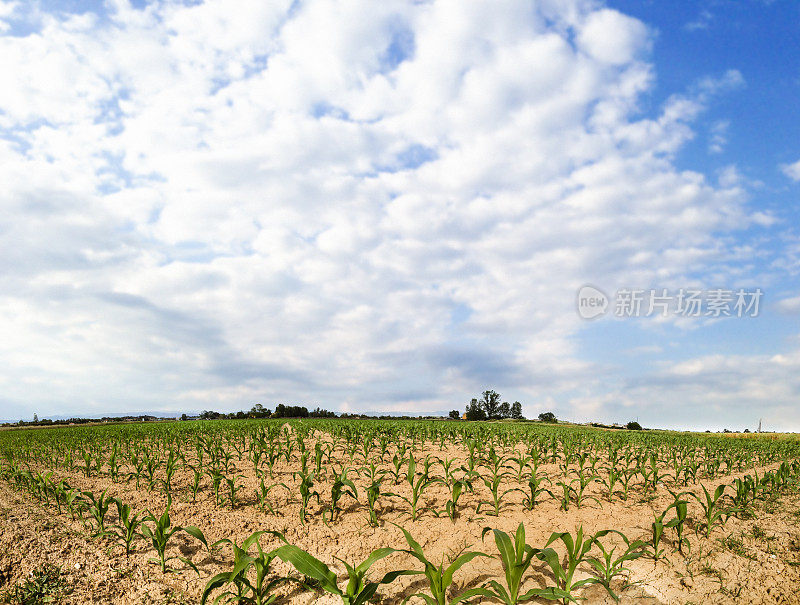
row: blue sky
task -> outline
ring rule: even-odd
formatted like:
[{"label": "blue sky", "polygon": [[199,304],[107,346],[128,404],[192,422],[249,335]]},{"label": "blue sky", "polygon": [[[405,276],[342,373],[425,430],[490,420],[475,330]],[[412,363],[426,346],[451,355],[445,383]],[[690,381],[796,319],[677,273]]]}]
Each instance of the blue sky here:
[{"label": "blue sky", "polygon": [[[242,1],[235,13],[222,1],[0,1],[0,180],[0,268],[5,286],[0,293],[0,419],[156,411],[238,410],[255,404],[300,403],[341,411],[425,412],[458,409],[490,387],[534,417],[544,410],[575,421],[638,421],[647,426],[699,429],[754,428],[800,431],[800,235],[798,231],[800,46],[800,7],[790,1],[698,2],[558,1],[432,2]],[[619,289],[763,290],[758,317],[613,317],[614,296]],[[611,298],[611,312],[589,322],[578,315],[576,295],[588,283]]]}]

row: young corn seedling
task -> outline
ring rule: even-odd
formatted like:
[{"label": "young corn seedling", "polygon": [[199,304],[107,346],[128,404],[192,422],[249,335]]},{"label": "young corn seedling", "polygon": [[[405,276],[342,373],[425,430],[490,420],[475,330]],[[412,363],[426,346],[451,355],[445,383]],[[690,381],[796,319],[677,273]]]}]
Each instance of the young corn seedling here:
[{"label": "young corn seedling", "polygon": [[492,497],[492,501],[483,501],[479,502],[476,509],[476,513],[480,513],[481,507],[483,505],[491,505],[494,509],[489,514],[496,516],[500,516],[500,511],[502,504],[502,500],[508,492],[516,491],[513,489],[500,490],[500,485],[505,474],[501,473],[497,475],[494,475],[491,479],[481,478],[485,485],[489,490]]},{"label": "young corn seedling", "polygon": [[300,478],[299,493],[300,491],[300,509],[299,513],[302,526],[305,525],[308,505],[312,497],[316,497],[319,504],[319,493],[312,489],[314,485],[314,477],[313,473],[305,474],[298,472],[294,476]]},{"label": "young corn seedling", "polygon": [[[651,525],[651,540],[649,545],[652,550],[651,555],[655,561],[659,560],[664,554],[664,550],[660,548],[660,543],[663,537],[665,529],[681,526],[680,532],[682,533],[686,510],[685,508],[686,502],[676,498],[674,502],[667,507],[660,515],[653,513],[654,519]],[[665,522],[664,519],[671,509],[678,509],[679,505],[685,507],[676,511],[676,517],[669,522]],[[682,512],[684,517],[680,518]]]},{"label": "young corn seedling", "polygon": [[406,463],[406,459],[398,454],[395,454],[392,459],[392,463],[393,467],[387,472],[392,476],[395,486],[399,483],[402,476],[403,475],[402,470],[403,465]]},{"label": "young corn seedling", "polygon": [[343,496],[349,496],[357,501],[358,499],[358,493],[355,484],[347,477],[351,469],[344,468],[338,473],[334,473],[334,481],[331,488],[331,504],[329,508],[330,517],[329,521],[334,521],[340,512],[339,502]]},{"label": "young corn seedling", "polygon": [[[186,564],[199,573],[195,565],[187,558],[180,556],[175,556],[167,557],[166,552],[167,546],[170,539],[175,534],[183,529],[179,526],[172,526],[169,511],[171,504],[171,500],[169,500],[166,508],[160,517],[156,517],[153,513],[148,510],[146,515],[141,524],[141,534],[144,538],[148,539],[158,555],[158,559],[152,558],[151,562],[159,564],[163,574],[173,570],[168,568],[167,564],[170,560],[178,559]],[[152,523],[152,527],[147,525],[148,522]]]},{"label": "young corn seedling", "polygon": [[321,443],[317,442],[315,445],[315,456],[314,460],[315,468],[315,474],[318,476],[322,476],[322,471],[323,451]]},{"label": "young corn seedling", "polygon": [[64,503],[70,513],[72,519],[75,520],[76,516],[81,512],[81,503],[85,502],[81,491],[76,488],[65,490],[63,497]]},{"label": "young corn seedling", "polygon": [[[270,531],[258,531],[251,535],[240,545],[233,544],[234,561],[232,571],[220,573],[214,576],[207,582],[201,598],[201,605],[205,605],[215,590],[232,585],[232,589],[223,592],[211,601],[212,605],[228,603],[239,605],[270,605],[280,596],[274,592],[280,585],[294,579],[286,577],[276,577],[269,579],[270,566],[276,555],[277,549],[267,552],[262,549],[259,540],[262,535],[267,534],[276,536],[286,543],[286,539],[280,532]],[[249,554],[254,543],[257,548],[257,555]],[[253,570],[253,581],[248,576],[250,570]]]},{"label": "young corn seedling", "polygon": [[192,503],[196,503],[197,494],[200,488],[202,474],[199,469],[192,466],[190,466],[193,472],[193,478],[190,484],[190,490],[192,497]]},{"label": "young corn seedling", "polygon": [[131,507],[117,499],[115,501],[118,513],[119,521],[118,525],[113,526],[112,533],[117,537],[117,541],[124,546],[126,558],[129,557],[133,549],[134,542],[140,535],[138,531],[141,523],[141,519],[139,515],[133,513]]},{"label": "young corn seedling", "polygon": [[516,478],[515,476],[517,482],[522,482],[526,475],[531,472],[530,465],[532,461],[531,457],[526,454],[522,454],[515,457],[511,457],[509,460],[515,464]]},{"label": "young corn seedling", "polygon": [[381,489],[381,485],[383,481],[383,477],[381,476],[372,481],[366,491],[367,495],[367,500],[369,515],[369,524],[374,527],[378,526],[379,522],[376,508],[379,498],[383,496],[392,497],[396,496],[395,494],[388,492],[383,492]]},{"label": "young corn seedling", "polygon": [[577,492],[573,485],[578,479],[574,479],[568,482],[566,476],[563,480],[556,482],[556,485],[562,488],[560,491],[559,496],[553,496],[561,500],[561,510],[568,511],[571,502],[577,499]]},{"label": "young corn seedling", "polygon": [[513,541],[505,532],[495,529],[485,528],[482,533],[482,540],[489,531],[493,531],[496,545],[499,553],[497,557],[501,561],[504,571],[506,584],[505,588],[495,580],[489,581],[487,591],[489,596],[496,598],[506,605],[514,605],[532,600],[539,595],[539,589],[532,589],[521,595],[519,594],[523,578],[533,559],[540,551],[526,544],[524,527],[521,522],[518,527]]},{"label": "young corn seedling", "polygon": [[677,539],[677,547],[679,552],[683,554],[684,545],[690,549],[690,543],[683,535],[685,524],[688,514],[688,502],[682,498],[687,493],[676,493],[669,490],[674,500],[671,506],[675,511],[675,517],[664,526],[676,529]]},{"label": "young corn seedling", "polygon": [[599,479],[606,489],[606,498],[610,503],[613,499],[616,485],[619,483],[622,476],[622,472],[620,469],[613,467],[609,467],[607,477]]},{"label": "young corn seedling", "polygon": [[420,512],[419,508],[420,500],[425,490],[432,485],[436,483],[443,483],[443,480],[438,478],[431,478],[426,475],[422,474],[414,479],[409,472],[411,487],[411,496],[407,497],[402,495],[395,495],[407,503],[411,507],[410,515],[412,521],[416,521]]},{"label": "young corn seedling", "polygon": [[[595,543],[601,553],[599,557],[587,556],[585,560],[593,568],[598,584],[602,585],[615,601],[619,602],[620,598],[612,588],[612,583],[617,577],[630,574],[630,570],[625,567],[626,563],[641,557],[644,553],[642,549],[645,545],[644,541],[638,540],[631,542],[623,533],[616,530],[610,530],[622,538],[626,548],[620,555],[615,557],[616,547],[609,550],[596,538]],[[623,590],[630,585],[624,584]]]},{"label": "young corn seedling", "polygon": [[93,535],[96,537],[101,537],[107,534],[105,526],[105,519],[109,509],[114,499],[113,497],[106,497],[107,490],[104,490],[98,498],[92,492],[88,491],[82,492],[88,504],[87,511],[96,525]]},{"label": "young corn seedling", "polygon": [[551,491],[541,485],[546,481],[550,484],[550,480],[546,476],[533,473],[528,477],[527,485],[529,489],[516,488],[509,491],[520,491],[523,495],[523,506],[529,510],[533,510],[539,500],[540,494],[548,493],[553,496]]},{"label": "young corn seedling", "polygon": [[[610,530],[604,530],[592,536],[585,537],[582,525],[573,537],[569,532],[553,533],[545,546],[537,556],[546,563],[551,570],[556,580],[556,586],[538,590],[537,595],[552,600],[561,599],[564,604],[568,602],[578,602],[573,591],[586,585],[597,583],[597,578],[591,577],[576,581],[574,579],[575,572],[580,564],[585,561],[590,550],[597,539],[607,534]],[[566,549],[565,566],[556,551],[548,546],[558,540],[562,541]]]},{"label": "young corn seedling", "polygon": [[112,482],[116,483],[119,477],[120,468],[119,457],[119,445],[115,442],[113,445],[112,451],[110,455],[108,463],[109,465],[109,477],[111,478]]},{"label": "young corn seedling", "polygon": [[284,487],[288,492],[292,492],[289,486],[281,482],[269,485],[266,484],[264,475],[260,475],[259,487],[256,491],[256,495],[259,507],[263,512],[267,512],[272,515],[276,515],[276,511],[270,499],[269,495],[272,490],[277,487]]},{"label": "young corn seedling", "polygon": [[701,483],[704,498],[690,492],[688,494],[697,500],[703,510],[705,521],[703,524],[707,538],[717,521],[723,526],[732,513],[738,511],[734,507],[724,507],[726,484],[719,484],[712,495]]},{"label": "young corn seedling", "polygon": [[273,551],[277,557],[291,564],[300,573],[316,581],[318,587],[326,592],[339,596],[342,601],[343,605],[364,605],[373,597],[381,584],[389,584],[402,575],[411,575],[417,572],[406,570],[398,570],[387,573],[383,578],[376,582],[367,580],[366,575],[371,566],[379,560],[397,551],[387,547],[375,550],[359,565],[354,566],[340,558],[336,557],[345,567],[348,575],[348,581],[344,589],[339,587],[336,574],[324,563],[298,547],[286,544]]},{"label": "young corn seedling", "polygon": [[596,497],[584,495],[586,490],[597,478],[597,477],[589,472],[585,472],[582,468],[577,471],[578,475],[573,481],[577,481],[578,487],[574,490],[575,498],[575,503],[579,509],[582,505],[584,500],[588,499],[599,503],[599,501]]},{"label": "young corn seedling", "polygon": [[447,592],[453,582],[454,574],[465,564],[477,557],[490,557],[483,552],[470,551],[462,553],[458,556],[445,568],[443,560],[437,566],[427,559],[420,545],[413,538],[408,531],[401,527],[397,526],[403,533],[410,548],[403,551],[415,558],[424,565],[424,570],[410,573],[426,575],[429,585],[430,594],[416,593],[404,599],[403,604],[415,597],[420,598],[428,605],[454,605],[476,596],[490,597],[490,592],[484,588],[475,588],[464,591],[455,596],[451,600],[447,601]]},{"label": "young corn seedling", "polygon": [[231,477],[224,477],[228,488],[228,497],[231,510],[235,509],[237,495],[243,486],[237,484],[237,479],[242,479],[245,477],[242,475]]},{"label": "young corn seedling", "polygon": [[218,467],[213,467],[206,471],[207,476],[208,475],[211,482],[215,498],[215,506],[219,506],[221,501],[220,494],[220,489],[225,476]]},{"label": "young corn seedling", "polygon": [[464,490],[473,491],[472,482],[466,477],[459,479],[453,479],[449,486],[450,488],[450,499],[446,502],[445,511],[449,518],[454,524],[458,513],[458,501]]}]

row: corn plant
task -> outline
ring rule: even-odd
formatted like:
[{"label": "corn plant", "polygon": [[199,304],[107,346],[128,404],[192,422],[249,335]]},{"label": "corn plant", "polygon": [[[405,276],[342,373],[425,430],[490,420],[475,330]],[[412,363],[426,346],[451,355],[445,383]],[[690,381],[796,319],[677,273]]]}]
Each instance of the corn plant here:
[{"label": "corn plant", "polygon": [[378,500],[381,496],[396,496],[395,494],[382,491],[381,486],[384,480],[382,476],[381,476],[374,479],[367,488],[367,502],[369,514],[369,524],[374,527],[379,524],[376,508]]},{"label": "corn plant", "polygon": [[221,503],[220,496],[220,489],[225,476],[218,467],[213,467],[206,471],[206,473],[210,479],[215,498],[215,506],[217,506]]},{"label": "corn plant", "polygon": [[301,524],[305,525],[307,514],[307,507],[312,497],[316,497],[319,503],[319,493],[312,489],[314,485],[314,477],[313,473],[306,473],[299,472],[294,475],[300,479],[299,491],[301,499],[300,502],[300,510],[299,512]]},{"label": "corn plant", "polygon": [[[156,517],[153,513],[148,510],[146,515],[141,524],[141,534],[144,538],[148,539],[158,555],[158,559],[152,558],[149,561],[159,564],[163,574],[173,570],[167,568],[167,564],[170,560],[177,559],[187,564],[199,574],[199,572],[194,564],[189,560],[181,556],[166,557],[166,552],[167,546],[171,537],[183,529],[179,526],[172,526],[169,511],[171,504],[171,500],[169,500],[166,508],[160,517]],[[152,527],[146,524],[148,522],[152,523]]]},{"label": "corn plant", "polygon": [[546,481],[550,484],[550,480],[545,476],[533,472],[528,478],[527,485],[528,489],[516,488],[508,491],[520,491],[523,495],[523,506],[529,510],[533,510],[539,500],[540,494],[548,493],[553,497],[553,493],[542,485]]},{"label": "corn plant", "polygon": [[454,524],[458,513],[458,501],[464,490],[473,491],[472,481],[467,477],[464,478],[458,479],[453,478],[452,482],[449,485],[450,493],[450,497],[445,506],[445,512]]},{"label": "corn plant", "polygon": [[117,541],[123,545],[125,549],[125,554],[128,558],[132,550],[134,541],[140,536],[139,529],[142,520],[140,515],[133,513],[131,507],[117,499],[115,501],[118,513],[119,523],[113,527],[111,533],[117,537]]},{"label": "corn plant", "polygon": [[376,562],[397,551],[395,549],[386,547],[375,550],[361,563],[354,566],[340,558],[336,557],[345,567],[348,575],[348,581],[344,589],[339,587],[336,574],[324,563],[305,551],[293,545],[286,544],[273,551],[277,557],[291,564],[300,573],[316,581],[318,588],[340,597],[344,605],[363,605],[373,598],[380,584],[389,584],[402,575],[409,575],[416,573],[408,570],[398,570],[387,573],[378,582],[366,580],[366,575],[370,567]]},{"label": "corn plant", "polygon": [[476,513],[480,513],[481,507],[483,505],[490,505],[494,509],[489,514],[496,516],[500,516],[500,511],[502,504],[502,500],[506,494],[515,490],[513,489],[500,490],[500,485],[504,475],[505,474],[501,473],[495,475],[491,478],[481,478],[485,485],[489,490],[492,497],[492,501],[482,501],[478,503]]},{"label": "corn plant", "polygon": [[[427,488],[436,483],[443,483],[443,480],[438,478],[431,478],[424,474],[419,475],[415,478],[409,473],[411,488],[411,496],[409,497],[397,494],[396,496],[406,502],[411,507],[410,515],[412,521],[416,521],[419,514],[419,505],[420,499]],[[413,461],[413,457],[410,459]]]},{"label": "corn plant", "polygon": [[[681,499],[682,494],[677,494],[670,492],[673,496],[674,500],[661,514],[654,514],[654,519],[651,525],[651,535],[650,546],[652,550],[651,554],[654,560],[660,559],[663,555],[663,551],[660,547],[660,543],[665,529],[671,528],[675,528],[678,535],[678,550],[682,553],[682,547],[685,540],[683,533],[684,524],[687,517],[687,501]],[[672,520],[665,522],[664,519],[667,515],[674,508],[676,516]]]},{"label": "corn plant", "polygon": [[76,516],[80,511],[81,503],[85,501],[80,490],[76,488],[73,488],[64,490],[63,501],[73,520],[75,520]]},{"label": "corn plant", "polygon": [[82,492],[87,504],[87,511],[96,525],[93,536],[100,537],[107,535],[105,527],[105,519],[109,509],[114,499],[113,497],[106,497],[107,490],[104,490],[98,498],[92,492],[88,491]]},{"label": "corn plant", "polygon": [[190,484],[190,491],[192,495],[192,503],[196,503],[197,494],[200,488],[202,474],[200,470],[190,465],[193,472],[193,478]]},{"label": "corn plant", "polygon": [[237,495],[242,488],[242,486],[237,484],[237,479],[244,478],[243,474],[231,477],[225,477],[225,481],[227,485],[228,489],[228,498],[231,510],[235,509],[236,503],[236,499]]},{"label": "corn plant", "polygon": [[412,572],[416,574],[424,574],[428,581],[430,594],[416,593],[404,599],[403,604],[415,597],[421,598],[427,605],[454,605],[476,596],[490,596],[489,591],[483,587],[470,589],[462,592],[448,601],[447,596],[448,588],[452,585],[454,574],[465,564],[477,557],[490,557],[485,553],[474,551],[463,552],[458,556],[445,568],[443,560],[437,566],[427,559],[419,543],[415,541],[408,531],[401,527],[397,526],[403,533],[410,548],[403,551],[415,558],[424,565],[424,570]]},{"label": "corn plant", "polygon": [[519,594],[523,577],[525,573],[530,566],[534,557],[540,552],[525,543],[525,532],[524,527],[521,522],[517,529],[513,542],[509,535],[498,529],[485,528],[482,533],[482,540],[489,531],[493,531],[495,542],[499,553],[497,557],[501,561],[504,571],[506,584],[505,588],[494,579],[488,582],[487,596],[496,598],[506,605],[514,605],[532,600],[538,596],[540,591],[536,589],[532,589],[521,595]]},{"label": "corn plant", "polygon": [[[287,577],[268,578],[270,566],[276,555],[278,548],[265,553],[259,541],[261,536],[266,534],[275,535],[286,544],[286,539],[280,532],[270,531],[257,531],[249,537],[240,545],[233,544],[234,561],[232,571],[216,574],[207,582],[201,598],[201,605],[205,605],[213,592],[217,589],[232,585],[232,588],[220,594],[212,601],[213,605],[232,603],[239,605],[268,605],[276,601],[279,595],[273,592],[282,584],[292,579]],[[252,556],[249,551],[255,543],[258,553]],[[251,581],[247,573],[252,569],[255,577]]]},{"label": "corn plant", "polygon": [[724,507],[726,484],[720,484],[712,494],[701,484],[703,492],[703,498],[693,493],[689,492],[688,494],[696,499],[703,510],[704,516],[704,525],[706,537],[708,537],[714,525],[718,522],[723,526],[730,515],[737,510],[733,507]]},{"label": "corn plant", "polygon": [[682,498],[687,493],[675,493],[670,490],[670,494],[672,495],[674,500],[671,506],[675,511],[675,517],[664,525],[676,530],[678,551],[682,554],[684,545],[690,548],[690,543],[683,535],[685,525],[688,515],[688,502]]},{"label": "corn plant", "polygon": [[280,482],[268,485],[264,482],[264,475],[260,475],[259,488],[255,490],[259,508],[264,512],[268,512],[272,515],[276,514],[275,509],[270,499],[269,495],[272,490],[277,487],[284,487],[289,493],[292,490],[284,483]]},{"label": "corn plant", "polygon": [[[625,548],[619,556],[615,556],[617,548],[608,549],[596,538],[594,544],[600,549],[600,557],[588,556],[584,559],[592,568],[598,584],[602,585],[613,599],[619,603],[620,598],[611,587],[612,582],[619,576],[630,574],[630,570],[624,566],[629,561],[635,560],[643,555],[644,542],[640,540],[631,542],[621,531],[611,530],[622,538],[625,544]],[[627,583],[623,588],[627,588]]]},{"label": "corn plant", "polygon": [[347,477],[351,469],[344,468],[339,472],[334,474],[334,480],[331,489],[331,504],[329,508],[330,517],[330,521],[334,521],[340,511],[339,502],[343,496],[349,496],[357,501],[358,499],[358,492],[354,482]]},{"label": "corn plant", "polygon": [[399,484],[402,474],[402,466],[406,463],[406,459],[402,456],[398,454],[395,454],[392,459],[392,468],[390,468],[388,472],[392,477],[395,485]]},{"label": "corn plant", "polygon": [[112,447],[112,450],[108,461],[109,467],[109,476],[113,482],[118,482],[120,465],[119,460],[119,445],[115,442]]},{"label": "corn plant", "polygon": [[[587,556],[597,539],[609,533],[609,530],[604,530],[592,536],[585,537],[582,525],[573,537],[569,532],[553,533],[544,547],[537,556],[547,564],[556,579],[556,586],[538,590],[538,596],[552,600],[562,599],[562,603],[577,602],[574,591],[586,585],[598,583],[598,578],[591,577],[575,581],[574,574],[580,564],[587,560]],[[549,545],[560,540],[566,548],[566,554],[563,565],[559,554]]]}]

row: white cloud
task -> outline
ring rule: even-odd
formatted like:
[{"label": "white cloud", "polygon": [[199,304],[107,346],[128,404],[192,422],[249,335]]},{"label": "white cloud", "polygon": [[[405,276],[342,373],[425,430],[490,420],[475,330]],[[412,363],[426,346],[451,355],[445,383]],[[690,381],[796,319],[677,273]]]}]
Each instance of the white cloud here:
[{"label": "white cloud", "polygon": [[600,62],[615,65],[625,64],[634,59],[640,53],[647,48],[649,42],[646,27],[639,21],[610,9],[601,9],[590,13],[578,34],[578,43],[583,50]]},{"label": "white cloud", "polygon": [[781,165],[781,169],[784,174],[788,177],[794,181],[800,181],[800,160],[791,164],[787,164]]},{"label": "white cloud", "polygon": [[[690,125],[715,93],[742,84],[735,70],[672,98],[654,116],[641,115],[638,101],[655,83],[647,57],[653,36],[640,21],[587,2],[545,2],[539,11],[524,0],[490,4],[446,0],[428,3],[372,2],[249,3],[232,12],[225,2],[153,4],[141,11],[120,0],[107,19],[45,16],[40,34],[0,38],[0,50],[13,67],[0,73],[0,128],[14,137],[0,148],[3,208],[2,270],[11,278],[1,297],[5,340],[0,352],[6,400],[14,411],[36,405],[40,415],[78,409],[87,400],[99,408],[236,407],[278,398],[357,410],[439,405],[446,410],[489,383],[521,400],[541,394],[564,401],[593,367],[581,358],[574,335],[583,327],[573,309],[575,289],[588,280],[610,285],[676,281],[709,267],[724,273],[736,250],[717,235],[758,223],[735,179],[712,183],[698,173],[676,169],[670,159],[694,133]],[[584,394],[580,409],[594,409]]]}]

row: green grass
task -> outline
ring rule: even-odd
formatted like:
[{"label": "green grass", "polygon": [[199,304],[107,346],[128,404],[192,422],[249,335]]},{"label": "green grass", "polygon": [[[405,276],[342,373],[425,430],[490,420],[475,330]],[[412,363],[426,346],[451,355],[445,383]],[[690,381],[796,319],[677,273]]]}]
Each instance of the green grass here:
[{"label": "green grass", "polygon": [[37,605],[47,603],[59,603],[65,595],[69,594],[70,590],[66,582],[62,576],[60,568],[50,564],[46,564],[33,570],[28,578],[21,581],[0,595],[0,601],[15,605]]}]

